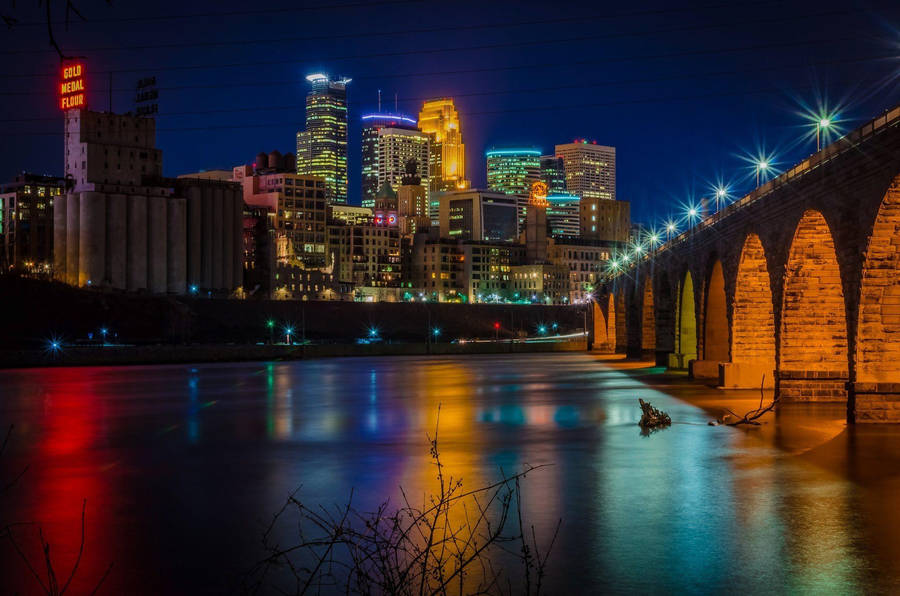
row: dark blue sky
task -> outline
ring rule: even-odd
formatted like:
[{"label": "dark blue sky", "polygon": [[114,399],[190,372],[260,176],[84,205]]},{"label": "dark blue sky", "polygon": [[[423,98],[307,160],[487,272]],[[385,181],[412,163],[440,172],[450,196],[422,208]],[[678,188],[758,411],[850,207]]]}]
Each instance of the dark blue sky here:
[{"label": "dark blue sky", "polygon": [[[634,220],[656,222],[692,198],[699,199],[718,178],[731,183],[736,195],[753,185],[753,172],[740,155],[772,150],[780,170],[815,150],[814,131],[802,113],[821,102],[839,110],[840,126],[847,130],[899,102],[900,3],[880,0],[869,2],[706,2],[676,6],[669,2],[638,3],[474,1],[340,1],[348,7],[326,2],[194,2],[114,3],[82,0],[77,4],[90,22],[56,27],[63,50],[86,58],[91,108],[107,109],[107,71],[113,70],[113,110],[131,110],[136,79],[156,74],[160,89],[158,146],[164,150],[164,174],[171,175],[250,162],[259,150],[294,151],[295,132],[303,126],[304,75],[317,70],[350,77],[350,197],[359,203],[359,116],[375,108],[377,89],[381,88],[388,108],[397,92],[401,111],[416,115],[424,97],[453,96],[462,114],[469,177],[479,186],[485,185],[484,150],[493,146],[534,145],[552,153],[553,145],[583,136],[618,148],[618,198],[632,201]],[[55,82],[58,60],[48,44],[35,3],[21,0],[15,14],[23,24],[3,33],[0,112],[4,141],[0,147],[0,178],[7,181],[17,172],[62,173],[61,117],[56,107]]]}]

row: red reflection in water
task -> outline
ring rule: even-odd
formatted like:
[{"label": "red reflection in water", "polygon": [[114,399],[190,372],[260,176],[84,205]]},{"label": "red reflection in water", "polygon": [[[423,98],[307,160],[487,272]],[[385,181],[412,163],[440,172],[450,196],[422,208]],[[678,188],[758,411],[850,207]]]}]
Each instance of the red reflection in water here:
[{"label": "red reflection in water", "polygon": [[[43,371],[45,391],[30,398],[40,400],[42,408],[36,412],[35,423],[30,430],[35,433],[33,451],[26,451],[17,465],[30,467],[14,489],[14,498],[23,500],[21,510],[27,517],[13,522],[32,522],[16,528],[15,537],[29,561],[41,575],[46,585],[46,569],[40,547],[39,530],[49,544],[54,573],[61,587],[68,577],[76,561],[81,541],[81,524],[82,506],[86,499],[84,551],[76,574],[69,588],[69,593],[89,593],[103,575],[113,558],[106,479],[108,467],[101,460],[97,445],[102,432],[96,422],[104,418],[104,401],[95,393],[93,379],[104,371],[69,368],[56,368]],[[12,571],[17,576],[15,588],[30,593],[41,589],[20,559],[19,568]],[[24,441],[25,436],[12,439]]]}]

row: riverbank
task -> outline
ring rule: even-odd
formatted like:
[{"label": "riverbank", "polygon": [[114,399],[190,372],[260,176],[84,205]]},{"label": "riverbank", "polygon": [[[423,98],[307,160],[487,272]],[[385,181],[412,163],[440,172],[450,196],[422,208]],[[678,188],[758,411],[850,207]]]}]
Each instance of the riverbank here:
[{"label": "riverbank", "polygon": [[[740,426],[727,429],[736,433],[748,454],[761,447],[774,447],[787,458],[796,457],[838,477],[849,479],[861,486],[881,487],[891,486],[900,491],[900,425],[862,425],[846,424],[846,405],[829,403],[783,403],[759,419],[760,426]],[[651,361],[625,359],[623,355],[595,354],[595,361],[639,380],[648,387],[665,393],[703,410],[712,422],[729,409],[741,415],[760,406],[760,390],[720,389],[689,378],[686,372],[669,371]],[[775,391],[767,388],[762,395],[764,404],[771,403]]]},{"label": "riverbank", "polygon": [[341,357],[452,355],[565,352],[584,352],[588,348],[584,340],[554,342],[519,342],[407,343],[270,345],[214,344],[184,345],[88,346],[63,346],[57,350],[0,350],[0,369],[58,366],[85,366],[232,362],[255,361],[280,361]]}]

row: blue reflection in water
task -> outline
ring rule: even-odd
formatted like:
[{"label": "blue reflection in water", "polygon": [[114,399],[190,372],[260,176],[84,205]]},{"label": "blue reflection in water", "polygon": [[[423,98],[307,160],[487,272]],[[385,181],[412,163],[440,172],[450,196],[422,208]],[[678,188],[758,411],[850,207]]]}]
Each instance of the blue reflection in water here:
[{"label": "blue reflection in water", "polygon": [[[75,444],[62,461],[43,454],[41,428],[56,402],[33,400],[34,388],[45,389],[45,371],[19,371],[6,375],[0,413],[28,429],[26,449],[37,477],[10,513],[10,519],[38,519],[41,512],[26,509],[34,503],[57,502],[60,475],[74,485],[97,485],[96,534],[117,551],[116,568],[128,571],[109,577],[112,593],[142,592],[152,585],[159,592],[226,591],[228,578],[204,585],[201,570],[241,569],[259,558],[260,520],[267,520],[297,486],[308,505],[344,503],[351,490],[363,511],[389,498],[399,502],[398,485],[419,501],[436,480],[425,433],[433,433],[437,409],[441,406],[440,447],[446,469],[472,489],[528,464],[548,466],[529,474],[522,487],[526,519],[544,536],[561,516],[564,521],[547,579],[552,593],[596,591],[668,592],[890,592],[900,579],[895,563],[900,544],[896,494],[852,482],[847,477],[755,439],[753,432],[705,425],[711,416],[581,354],[452,358],[378,358],[197,366],[185,377],[185,367],[130,367],[76,370],[45,390],[50,394],[78,396],[86,378],[100,377],[79,412],[92,420],[91,445],[103,445],[101,460],[122,462],[111,469],[94,464],[98,450]],[[676,424],[645,438],[638,431],[638,396],[669,412]],[[857,446],[838,443],[820,459],[847,457]],[[160,425],[184,424],[187,432],[157,432]],[[78,494],[69,523],[79,526]],[[878,460],[874,472],[890,472],[889,465]]]},{"label": "blue reflection in water", "polygon": [[199,425],[198,414],[200,409],[198,393],[199,391],[199,381],[196,368],[191,368],[188,380],[188,401],[187,424],[187,430],[188,440],[192,443],[196,443],[199,439]]}]

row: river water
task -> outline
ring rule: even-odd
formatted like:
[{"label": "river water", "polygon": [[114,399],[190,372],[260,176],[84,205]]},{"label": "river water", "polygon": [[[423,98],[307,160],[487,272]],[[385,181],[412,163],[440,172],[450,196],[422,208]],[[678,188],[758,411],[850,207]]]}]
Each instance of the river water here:
[{"label": "river water", "polygon": [[[680,383],[668,389],[655,370],[624,370],[584,354],[341,359],[296,362],[30,369],[0,372],[0,423],[16,425],[0,463],[0,487],[26,470],[13,487],[0,496],[0,523],[34,522],[13,527],[18,545],[38,565],[37,527],[50,544],[57,575],[66,577],[78,551],[82,504],[85,499],[85,551],[73,584],[77,594],[94,585],[112,562],[102,593],[228,593],[260,556],[261,533],[288,494],[299,486],[305,503],[345,503],[351,488],[362,510],[388,498],[399,503],[399,487],[416,496],[434,481],[427,440],[440,410],[439,445],[445,469],[473,489],[527,465],[550,464],[528,475],[523,484],[524,515],[544,541],[560,518],[563,524],[548,567],[549,593],[622,592],[895,592],[900,590],[900,435],[898,427],[846,429],[836,408],[787,409],[760,431],[708,426],[710,403],[742,397]],[[37,585],[8,541],[0,541],[0,592],[36,592]],[[645,437],[638,432],[638,396],[669,412],[674,426]]]}]

